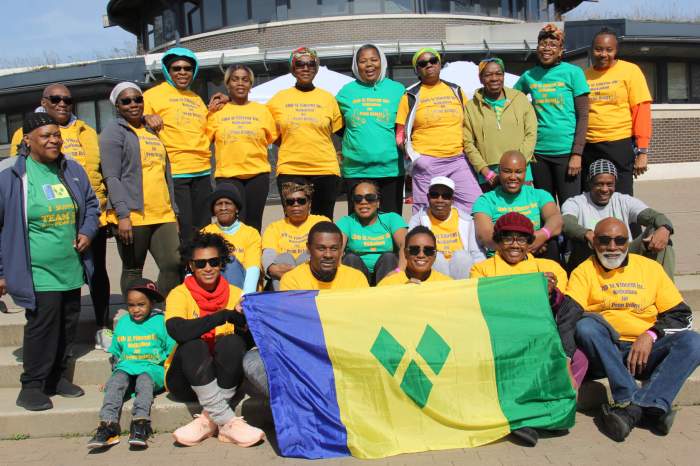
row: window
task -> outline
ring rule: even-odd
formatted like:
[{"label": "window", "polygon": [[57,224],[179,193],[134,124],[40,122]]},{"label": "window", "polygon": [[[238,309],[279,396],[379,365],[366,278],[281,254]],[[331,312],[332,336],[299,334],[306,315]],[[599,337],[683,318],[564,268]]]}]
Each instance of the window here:
[{"label": "window", "polygon": [[[346,15],[350,13],[350,2],[347,0],[321,0],[318,2],[321,6],[321,15],[326,16],[337,16]],[[381,2],[373,2],[380,8]]]},{"label": "window", "polygon": [[248,22],[250,17],[248,10],[248,0],[226,0],[225,4],[226,8],[226,24],[229,26],[234,26],[244,24]]},{"label": "window", "polygon": [[115,108],[108,99],[104,99],[97,102],[97,109],[99,124],[96,128],[97,132],[101,132],[109,122],[115,119],[115,115],[116,111]]},{"label": "window", "polygon": [[80,119],[84,121],[93,128],[97,128],[95,105],[94,101],[88,101],[84,102],[80,102],[75,105],[76,116]]},{"label": "window", "polygon": [[691,93],[691,97],[693,101],[700,101],[700,64],[692,63],[691,65],[690,82]]},{"label": "window", "polygon": [[652,101],[656,101],[657,77],[657,68],[656,63],[650,62],[636,62],[642,71],[644,75],[650,92],[652,96]]},{"label": "window", "polygon": [[288,0],[288,19],[300,19],[320,16],[320,11],[319,0]]},{"label": "window", "polygon": [[[382,13],[382,1],[362,0],[353,0],[353,14],[363,14]],[[390,3],[389,1],[385,3]]]},{"label": "window", "polygon": [[480,7],[479,3],[485,3],[483,1],[479,2],[479,0],[457,0],[453,2],[453,8],[452,13],[471,14],[478,13]]},{"label": "window", "polygon": [[23,124],[23,114],[19,113],[15,114],[11,114],[7,116],[8,133],[11,137],[15,133],[17,129],[21,128]]},{"label": "window", "polygon": [[202,0],[201,3],[203,22],[203,31],[209,31],[223,27],[223,16],[221,0]]},{"label": "window", "polygon": [[450,13],[450,0],[427,0],[425,1],[428,13]]},{"label": "window", "polygon": [[271,22],[277,20],[277,6],[275,0],[254,0],[250,2],[253,10],[251,15],[254,22]]},{"label": "window", "polygon": [[668,82],[667,87],[668,97],[669,101],[687,101],[689,97],[688,68],[687,63],[677,62],[675,63],[667,63],[667,76]]},{"label": "window", "polygon": [[189,1],[184,3],[184,7],[186,28],[186,35],[191,35],[198,34],[202,32],[201,23],[201,12],[199,6]]},{"label": "window", "polygon": [[[414,12],[414,4],[413,0],[385,0],[385,13],[399,13]],[[355,2],[357,5],[357,0]]]},{"label": "window", "polygon": [[406,87],[418,81],[417,76],[413,68],[409,67],[395,67],[390,69],[392,79],[397,81],[401,83]]},{"label": "window", "polygon": [[6,144],[10,142],[8,133],[7,120],[6,114],[2,113],[1,115],[0,113],[0,144]]}]

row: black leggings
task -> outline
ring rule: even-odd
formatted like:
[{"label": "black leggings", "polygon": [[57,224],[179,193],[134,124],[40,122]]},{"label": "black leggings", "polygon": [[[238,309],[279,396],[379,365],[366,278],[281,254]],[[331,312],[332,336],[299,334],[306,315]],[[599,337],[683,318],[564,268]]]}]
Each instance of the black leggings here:
[{"label": "black leggings", "polygon": [[371,273],[362,259],[358,254],[351,252],[346,252],[342,259],[343,264],[361,271],[366,277],[370,285],[374,286],[392,271],[398,267],[399,260],[397,255],[392,252],[386,252],[381,254],[375,265],[373,273]]},{"label": "black leggings", "polygon": [[178,216],[178,220],[180,228],[180,236],[182,244],[188,244],[194,235],[194,232],[199,230],[210,223],[212,215],[208,203],[208,198],[212,191],[210,174],[202,176],[178,178],[173,179],[174,187],[175,201],[179,211]]},{"label": "black leggings", "polygon": [[346,186],[348,206],[348,215],[352,213],[354,209],[352,198],[352,191],[356,185],[365,180],[370,180],[374,182],[379,186],[380,202],[380,210],[383,212],[394,212],[402,216],[403,201],[404,175],[397,177],[371,178],[344,178]]},{"label": "black leggings", "polygon": [[633,138],[626,138],[620,140],[595,143],[586,143],[583,153],[582,162],[582,178],[584,185],[584,191],[589,191],[586,185],[590,164],[599,159],[606,159],[612,162],[618,171],[615,191],[622,194],[633,195],[633,173],[635,156],[634,151]]},{"label": "black leggings", "polygon": [[107,317],[109,310],[110,284],[106,268],[106,246],[109,226],[99,227],[97,234],[91,243],[90,247],[93,259],[94,271],[89,284],[90,294],[94,311],[96,324],[98,328],[103,328],[108,327]]},{"label": "black leggings", "polygon": [[263,213],[268,195],[269,191],[270,173],[262,173],[247,179],[237,178],[216,178],[217,189],[222,184],[234,185],[241,195],[243,202],[243,207],[239,217],[243,223],[256,229],[260,232],[262,225]]},{"label": "black leggings", "polygon": [[314,192],[312,197],[311,214],[320,215],[324,215],[333,221],[333,216],[338,187],[339,177],[335,175],[313,175],[309,176],[297,175],[278,175],[276,181],[280,197],[282,197],[282,184],[291,181],[298,181],[313,185]]},{"label": "black leggings", "polygon": [[234,334],[217,338],[212,355],[206,342],[201,339],[191,340],[178,345],[166,375],[166,384],[169,391],[174,397],[181,401],[196,401],[197,397],[191,387],[207,385],[216,379],[219,387],[224,388],[230,388],[237,387],[242,382],[243,376],[242,361],[246,351],[246,345],[242,338]]},{"label": "black leggings", "polygon": [[531,164],[533,176],[533,183],[536,188],[546,190],[557,200],[560,207],[569,198],[577,195],[581,193],[581,179],[580,174],[574,177],[568,176],[568,168],[569,156],[550,156],[535,154],[536,163]]}]

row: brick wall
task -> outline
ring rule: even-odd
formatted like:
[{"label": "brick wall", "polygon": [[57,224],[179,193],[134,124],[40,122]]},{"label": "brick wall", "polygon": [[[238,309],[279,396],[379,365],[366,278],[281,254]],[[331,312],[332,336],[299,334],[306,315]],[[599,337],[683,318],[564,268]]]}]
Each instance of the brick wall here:
[{"label": "brick wall", "polygon": [[652,163],[664,163],[695,162],[700,161],[700,117],[692,118],[657,118],[653,119],[653,135],[651,140],[649,162]]}]

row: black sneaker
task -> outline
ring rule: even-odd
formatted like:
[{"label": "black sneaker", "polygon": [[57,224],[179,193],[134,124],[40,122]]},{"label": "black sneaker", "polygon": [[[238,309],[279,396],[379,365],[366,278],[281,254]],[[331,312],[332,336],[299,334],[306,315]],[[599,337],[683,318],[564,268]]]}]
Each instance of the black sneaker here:
[{"label": "black sneaker", "polygon": [[668,412],[654,408],[647,408],[644,413],[650,430],[657,435],[662,436],[668,435],[674,422],[678,409],[671,408]]},{"label": "black sneaker", "polygon": [[142,448],[147,447],[147,441],[153,433],[149,420],[140,419],[138,420],[132,420],[130,428],[130,433],[128,441],[129,445]]},{"label": "black sneaker", "polygon": [[536,445],[539,439],[539,435],[535,429],[528,427],[522,427],[522,428],[511,431],[511,435],[518,440],[518,442],[524,446],[533,447]]},{"label": "black sneaker", "polygon": [[46,389],[45,393],[50,396],[57,395],[68,398],[75,398],[83,396],[85,393],[82,388],[76,385],[69,381],[65,377],[61,377],[55,387],[49,388]]},{"label": "black sneaker", "polygon": [[610,438],[618,442],[624,441],[631,431],[641,419],[642,412],[641,407],[631,404],[623,408],[619,407],[613,407],[606,403],[601,408],[602,420],[605,432]]},{"label": "black sneaker", "polygon": [[89,441],[87,445],[87,449],[92,449],[103,448],[115,445],[120,442],[120,426],[116,423],[112,423],[100,422],[95,434]]},{"label": "black sneaker", "polygon": [[26,387],[21,389],[16,401],[16,405],[30,411],[40,411],[52,409],[53,405],[49,397],[38,387]]}]

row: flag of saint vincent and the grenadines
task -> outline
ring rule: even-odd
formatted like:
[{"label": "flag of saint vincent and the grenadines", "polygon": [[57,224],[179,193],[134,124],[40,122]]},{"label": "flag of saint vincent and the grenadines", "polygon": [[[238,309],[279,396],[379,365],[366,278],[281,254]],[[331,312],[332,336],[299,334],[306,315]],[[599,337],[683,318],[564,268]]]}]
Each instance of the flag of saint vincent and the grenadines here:
[{"label": "flag of saint vincent and the grenadines", "polygon": [[521,427],[561,430],[574,426],[575,396],[568,374],[567,363],[548,300],[545,278],[542,273],[339,291],[296,291],[247,295],[242,305],[268,375],[272,410],[279,448],[284,457],[323,458],[350,455],[362,458],[374,458],[419,451],[472,447],[492,442]]}]

